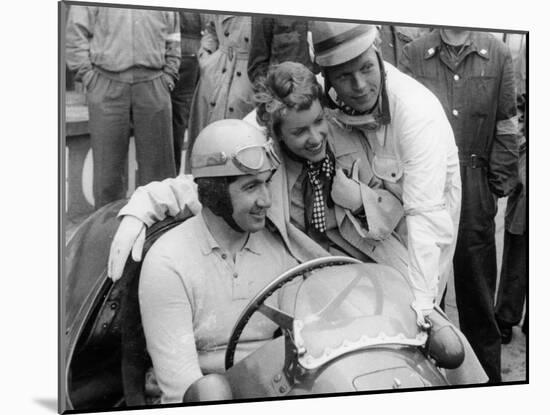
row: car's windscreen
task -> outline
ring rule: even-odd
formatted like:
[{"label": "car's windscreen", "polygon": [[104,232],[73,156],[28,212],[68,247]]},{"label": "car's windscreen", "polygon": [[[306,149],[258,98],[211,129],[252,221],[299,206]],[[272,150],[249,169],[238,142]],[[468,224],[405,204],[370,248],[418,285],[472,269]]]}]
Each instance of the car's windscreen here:
[{"label": "car's windscreen", "polygon": [[425,340],[425,334],[417,327],[415,314],[411,307],[413,296],[410,286],[396,270],[385,266],[370,264],[351,265],[327,267],[312,273],[300,284],[295,297],[294,330],[295,340],[298,346],[305,349],[299,361],[306,367],[316,367],[326,361],[349,351],[364,347],[383,344],[422,344]]}]

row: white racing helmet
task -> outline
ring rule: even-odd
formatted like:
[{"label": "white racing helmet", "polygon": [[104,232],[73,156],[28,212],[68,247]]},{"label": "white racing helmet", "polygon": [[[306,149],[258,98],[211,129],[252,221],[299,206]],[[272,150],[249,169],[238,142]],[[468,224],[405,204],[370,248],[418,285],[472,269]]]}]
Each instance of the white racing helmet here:
[{"label": "white racing helmet", "polygon": [[191,172],[194,178],[209,177],[227,177],[254,174],[277,169],[280,164],[280,160],[274,150],[272,143],[260,129],[242,120],[234,119],[227,119],[214,122],[203,129],[198,136],[192,150],[191,161]]},{"label": "white racing helmet", "polygon": [[316,63],[322,67],[332,67],[349,61],[355,58],[370,48],[373,44],[377,36],[377,29],[374,25],[339,22],[315,21],[312,28],[312,36],[314,45],[315,57]]}]

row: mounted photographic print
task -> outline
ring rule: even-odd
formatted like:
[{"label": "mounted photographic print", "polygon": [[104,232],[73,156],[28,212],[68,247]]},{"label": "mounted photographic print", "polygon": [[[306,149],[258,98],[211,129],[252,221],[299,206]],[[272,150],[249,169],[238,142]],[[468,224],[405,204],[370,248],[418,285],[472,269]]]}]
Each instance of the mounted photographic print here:
[{"label": "mounted photographic print", "polygon": [[528,383],[526,349],[528,332],[527,293],[527,66],[528,32],[335,19],[328,16],[312,17],[64,1],[59,3],[60,39],[60,136],[62,205],[60,307],[60,412],[72,413],[290,399],[492,385]]}]

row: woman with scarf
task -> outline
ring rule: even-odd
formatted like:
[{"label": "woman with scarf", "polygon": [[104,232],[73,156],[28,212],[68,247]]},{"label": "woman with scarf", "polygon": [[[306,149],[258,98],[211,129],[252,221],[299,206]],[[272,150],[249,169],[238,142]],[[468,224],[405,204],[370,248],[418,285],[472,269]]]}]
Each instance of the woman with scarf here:
[{"label": "woman with scarf", "polygon": [[[279,145],[284,167],[281,175],[284,182],[281,187],[286,190],[287,203],[282,207],[291,223],[332,254],[345,254],[365,261],[374,260],[402,269],[405,265],[406,251],[398,235],[393,232],[403,215],[402,207],[398,199],[386,190],[382,189],[369,167],[367,150],[358,135],[342,129],[325,109],[323,90],[312,73],[302,64],[286,62],[271,68],[266,78],[256,84],[256,120]],[[373,253],[375,246],[379,252]]]}]

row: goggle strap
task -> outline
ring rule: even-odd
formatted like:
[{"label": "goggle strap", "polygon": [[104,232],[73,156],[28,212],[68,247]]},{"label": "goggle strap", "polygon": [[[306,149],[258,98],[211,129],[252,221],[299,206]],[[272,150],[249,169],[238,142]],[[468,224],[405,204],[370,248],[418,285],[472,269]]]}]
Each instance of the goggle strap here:
[{"label": "goggle strap", "polygon": [[276,169],[280,166],[281,162],[280,160],[274,151],[269,151],[267,154],[268,159],[272,162],[271,163],[274,167]]}]

